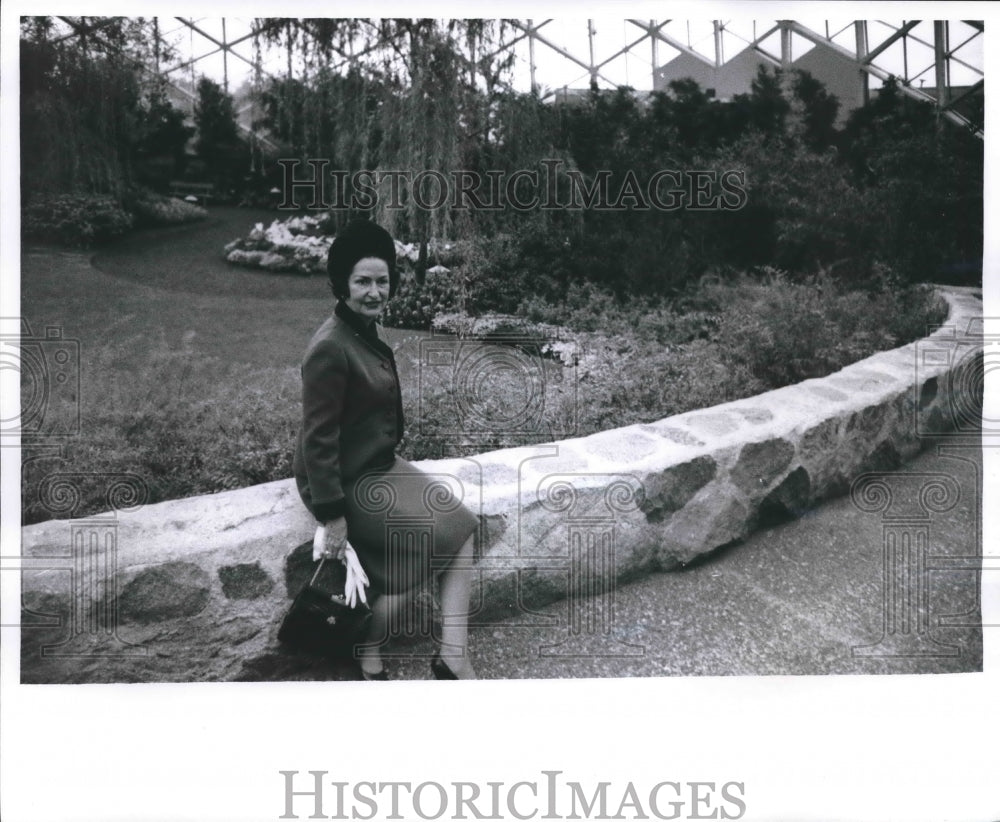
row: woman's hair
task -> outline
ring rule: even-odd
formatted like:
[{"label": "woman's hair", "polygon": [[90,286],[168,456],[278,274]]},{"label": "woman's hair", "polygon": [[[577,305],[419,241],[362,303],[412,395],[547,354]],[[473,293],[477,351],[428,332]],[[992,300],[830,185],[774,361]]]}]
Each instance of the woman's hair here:
[{"label": "woman's hair", "polygon": [[327,261],[327,272],[333,294],[339,298],[346,298],[349,292],[348,279],[357,262],[366,258],[378,258],[385,261],[389,269],[390,289],[390,297],[394,295],[399,282],[399,276],[396,266],[396,250],[394,241],[386,230],[365,218],[355,218],[348,223],[336,236],[330,248]]}]

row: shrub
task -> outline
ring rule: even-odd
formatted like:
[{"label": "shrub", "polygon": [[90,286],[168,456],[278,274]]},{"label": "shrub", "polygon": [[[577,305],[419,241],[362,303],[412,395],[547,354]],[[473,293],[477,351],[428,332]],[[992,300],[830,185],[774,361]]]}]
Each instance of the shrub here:
[{"label": "shrub", "polygon": [[150,227],[174,225],[205,219],[208,215],[207,210],[194,204],[172,197],[168,197],[148,191],[143,191],[136,196],[130,207],[136,227]]},{"label": "shrub", "polygon": [[400,328],[427,330],[436,315],[455,311],[461,304],[460,290],[453,275],[449,273],[429,277],[423,285],[417,283],[415,279],[404,279],[383,313],[382,322],[388,326]]},{"label": "shrub", "polygon": [[722,306],[715,340],[720,349],[722,361],[731,367],[744,369],[768,389],[828,374],[879,351],[902,345],[926,334],[928,326],[940,322],[946,312],[927,287],[894,285],[874,291],[843,290],[832,278],[821,276],[804,283],[793,283],[782,272],[772,272],[767,283],[743,278],[732,284],[706,286],[710,299]]},{"label": "shrub", "polygon": [[108,241],[125,233],[132,225],[132,217],[118,205],[115,200],[107,196],[76,194],[65,194],[35,199],[23,209],[22,232],[25,238],[46,243],[85,248]]}]

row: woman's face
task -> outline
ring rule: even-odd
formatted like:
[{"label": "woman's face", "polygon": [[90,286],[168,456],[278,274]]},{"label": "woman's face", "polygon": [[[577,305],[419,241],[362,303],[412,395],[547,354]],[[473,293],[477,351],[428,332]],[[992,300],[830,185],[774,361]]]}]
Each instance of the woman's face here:
[{"label": "woman's face", "polygon": [[348,294],[345,301],[348,308],[365,318],[374,319],[378,317],[389,299],[390,287],[389,269],[387,263],[379,258],[370,257],[362,259],[356,263],[348,279]]}]

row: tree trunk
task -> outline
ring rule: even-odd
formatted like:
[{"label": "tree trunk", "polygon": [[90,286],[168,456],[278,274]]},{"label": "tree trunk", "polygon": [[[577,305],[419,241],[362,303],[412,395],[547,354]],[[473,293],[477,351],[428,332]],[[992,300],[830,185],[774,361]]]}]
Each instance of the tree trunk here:
[{"label": "tree trunk", "polygon": [[415,278],[418,285],[424,285],[426,279],[426,275],[428,252],[428,241],[422,237],[420,241],[419,248],[418,258],[415,271]]}]

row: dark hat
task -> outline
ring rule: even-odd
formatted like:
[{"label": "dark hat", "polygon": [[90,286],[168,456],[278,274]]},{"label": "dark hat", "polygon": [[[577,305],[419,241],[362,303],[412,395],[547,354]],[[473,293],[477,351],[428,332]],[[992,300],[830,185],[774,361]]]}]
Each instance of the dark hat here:
[{"label": "dark hat", "polygon": [[346,297],[348,293],[348,279],[354,267],[360,260],[371,257],[382,259],[388,264],[390,283],[390,297],[394,294],[398,285],[399,276],[396,267],[396,252],[394,240],[385,229],[365,218],[355,218],[348,223],[336,236],[330,248],[327,261],[327,270],[333,293],[338,297]]}]

